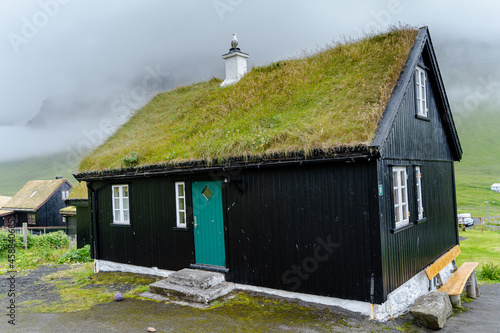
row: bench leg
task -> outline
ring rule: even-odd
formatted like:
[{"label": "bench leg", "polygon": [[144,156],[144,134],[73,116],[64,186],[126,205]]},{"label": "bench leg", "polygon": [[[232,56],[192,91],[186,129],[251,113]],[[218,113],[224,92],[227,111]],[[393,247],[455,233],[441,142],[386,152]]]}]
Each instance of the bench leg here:
[{"label": "bench leg", "polygon": [[461,296],[459,295],[450,295],[450,301],[453,307],[456,308],[461,308]]},{"label": "bench leg", "polygon": [[468,298],[476,298],[479,296],[479,292],[476,274],[475,275],[475,270],[471,275],[468,280],[468,284],[466,288]]}]

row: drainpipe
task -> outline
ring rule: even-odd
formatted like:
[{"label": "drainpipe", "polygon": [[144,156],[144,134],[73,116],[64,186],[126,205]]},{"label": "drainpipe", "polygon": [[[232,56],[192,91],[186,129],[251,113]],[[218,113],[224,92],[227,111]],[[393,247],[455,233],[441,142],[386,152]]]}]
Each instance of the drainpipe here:
[{"label": "drainpipe", "polygon": [[374,273],[371,273],[370,288],[370,294],[371,312],[370,319],[375,319],[374,306],[374,296],[375,282],[375,278]]}]

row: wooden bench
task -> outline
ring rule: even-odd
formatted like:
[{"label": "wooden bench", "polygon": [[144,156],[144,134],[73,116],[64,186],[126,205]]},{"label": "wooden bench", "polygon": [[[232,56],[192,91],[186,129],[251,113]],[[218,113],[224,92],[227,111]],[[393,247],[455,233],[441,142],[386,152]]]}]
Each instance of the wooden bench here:
[{"label": "wooden bench", "polygon": [[[431,280],[436,277],[439,286],[441,287],[437,290],[447,292],[450,297],[450,301],[454,307],[461,307],[461,301],[460,296],[463,291],[465,286],[467,286],[467,296],[471,298],[476,298],[479,296],[479,292],[475,270],[478,265],[478,262],[469,262],[463,263],[458,269],[455,259],[461,252],[459,245],[457,245],[439,258],[432,264],[425,269],[428,279]],[[452,263],[455,271],[451,277],[443,284],[439,273],[450,263]]]}]

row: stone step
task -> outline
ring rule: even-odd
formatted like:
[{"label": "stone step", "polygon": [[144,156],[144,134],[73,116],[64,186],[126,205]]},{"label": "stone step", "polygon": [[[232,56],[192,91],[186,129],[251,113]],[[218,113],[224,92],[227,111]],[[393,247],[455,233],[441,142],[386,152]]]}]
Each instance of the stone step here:
[{"label": "stone step", "polygon": [[214,286],[220,283],[225,281],[224,275],[220,273],[200,270],[188,269],[187,268],[173,273],[168,276],[166,280],[170,283],[182,286],[191,287],[202,289],[206,289]]},{"label": "stone step", "polygon": [[234,284],[223,281],[213,286],[206,288],[202,288],[171,283],[169,278],[155,282],[149,285],[150,292],[161,295],[166,296],[176,297],[193,302],[207,304],[212,301],[231,292],[234,288]]}]

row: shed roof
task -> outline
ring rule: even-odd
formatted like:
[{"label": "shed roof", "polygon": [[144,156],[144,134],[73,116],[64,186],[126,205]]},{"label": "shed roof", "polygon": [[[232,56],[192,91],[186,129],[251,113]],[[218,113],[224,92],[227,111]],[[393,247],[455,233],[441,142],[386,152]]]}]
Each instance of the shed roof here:
[{"label": "shed roof", "polygon": [[63,183],[67,183],[71,187],[72,185],[65,179],[58,179],[54,180],[35,180],[27,182],[21,189],[3,208],[6,209],[14,210],[37,211],[59,188]]},{"label": "shed roof", "polygon": [[13,211],[5,210],[1,210],[0,208],[0,217],[3,217],[14,213]]},{"label": "shed roof", "polygon": [[78,184],[74,186],[69,195],[68,200],[88,200],[88,191],[86,182],[79,182]]},{"label": "shed roof", "polygon": [[68,206],[59,210],[59,213],[64,216],[73,216],[77,214],[77,210],[75,206]]},{"label": "shed roof", "polygon": [[429,43],[427,28],[418,29],[405,27],[360,40],[336,44],[310,56],[277,62],[267,66],[255,68],[234,85],[226,88],[219,88],[221,80],[215,79],[159,94],[136,114],[102,145],[82,160],[75,178],[82,179],[127,173],[131,174],[157,170],[167,170],[220,165],[232,161],[249,163],[287,158],[296,159],[335,157],[342,155],[371,155],[379,146],[386,129],[380,123],[389,124],[390,116],[385,115],[390,100],[413,53],[421,52],[425,43]]}]

